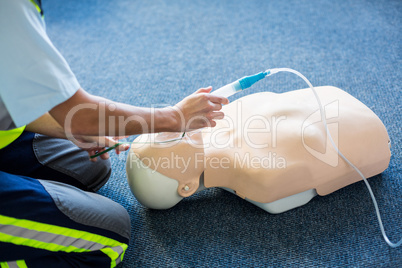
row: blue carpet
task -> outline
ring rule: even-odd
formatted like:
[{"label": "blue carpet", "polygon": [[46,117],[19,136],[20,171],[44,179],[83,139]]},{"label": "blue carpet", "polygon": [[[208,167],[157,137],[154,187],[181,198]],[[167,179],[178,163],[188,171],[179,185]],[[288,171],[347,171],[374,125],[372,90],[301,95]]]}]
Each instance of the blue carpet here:
[{"label": "blue carpet", "polygon": [[[85,1],[45,1],[44,6],[49,36],[71,65],[83,88],[92,93],[118,101],[140,106],[149,106],[157,104],[174,104],[200,87],[212,85],[215,89],[242,76],[275,67],[290,67],[306,75],[315,86],[330,85],[344,89],[369,107],[384,121],[393,144],[390,166],[384,173],[369,180],[377,197],[385,226],[392,241],[401,238],[402,208],[401,154],[402,2],[358,0],[350,1],[240,1],[236,0],[218,1],[134,1],[126,0],[104,1],[89,0]],[[336,267],[341,266],[402,267],[402,249],[392,249],[384,242],[379,230],[372,203],[364,183],[360,182],[323,197],[317,197],[303,207],[278,215],[271,215],[231,194],[219,189],[210,189],[183,201],[168,211],[153,211],[142,207],[131,195],[125,176],[125,154],[119,157],[112,155],[114,172],[108,184],[101,189],[100,193],[122,204],[130,212],[132,223],[132,240],[121,267]],[[302,80],[291,74],[278,74],[257,84],[248,93],[262,91],[282,92],[306,87]]]}]

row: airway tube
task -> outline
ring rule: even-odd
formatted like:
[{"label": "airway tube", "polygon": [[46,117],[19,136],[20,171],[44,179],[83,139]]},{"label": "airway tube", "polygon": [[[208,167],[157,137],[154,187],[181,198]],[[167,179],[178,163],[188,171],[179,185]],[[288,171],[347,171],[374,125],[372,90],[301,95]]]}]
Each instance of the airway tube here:
[{"label": "airway tube", "polygon": [[211,93],[213,95],[225,97],[229,97],[240,91],[250,87],[255,83],[266,77],[269,72],[260,72],[260,73],[249,76],[244,77],[236,81],[222,87],[216,90]]},{"label": "airway tube", "polygon": [[[242,89],[239,82],[237,81],[234,82],[229,84],[228,84],[210,93],[213,95],[225,97],[227,98],[242,90]],[[238,89],[238,90],[236,89],[237,87]]]}]

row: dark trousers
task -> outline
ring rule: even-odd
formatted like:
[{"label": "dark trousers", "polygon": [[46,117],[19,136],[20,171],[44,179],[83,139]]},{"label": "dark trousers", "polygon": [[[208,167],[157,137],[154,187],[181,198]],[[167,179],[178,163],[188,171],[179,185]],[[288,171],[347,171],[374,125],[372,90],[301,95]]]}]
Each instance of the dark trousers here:
[{"label": "dark trousers", "polygon": [[130,235],[130,219],[125,209],[120,205],[106,198],[95,193],[108,180],[111,170],[109,161],[99,159],[95,162],[90,162],[87,154],[69,141],[49,137],[25,131],[15,142],[0,150],[0,261],[1,267],[25,267],[113,267],[119,263],[128,244]]}]

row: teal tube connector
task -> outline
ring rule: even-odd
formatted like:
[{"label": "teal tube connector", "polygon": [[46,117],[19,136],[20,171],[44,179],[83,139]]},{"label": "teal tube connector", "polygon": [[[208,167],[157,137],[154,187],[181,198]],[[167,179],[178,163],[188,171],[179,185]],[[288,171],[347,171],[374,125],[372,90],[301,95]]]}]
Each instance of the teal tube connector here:
[{"label": "teal tube connector", "polygon": [[243,90],[250,87],[255,83],[266,77],[269,74],[266,72],[261,72],[259,73],[254,75],[248,76],[246,76],[238,80]]},{"label": "teal tube connector", "polygon": [[255,83],[261,80],[272,73],[271,70],[266,70],[265,72],[261,72],[250,76],[246,76],[242,78],[224,86],[212,92],[211,94],[219,96],[228,97],[229,97],[238,92],[246,89],[250,87]]}]

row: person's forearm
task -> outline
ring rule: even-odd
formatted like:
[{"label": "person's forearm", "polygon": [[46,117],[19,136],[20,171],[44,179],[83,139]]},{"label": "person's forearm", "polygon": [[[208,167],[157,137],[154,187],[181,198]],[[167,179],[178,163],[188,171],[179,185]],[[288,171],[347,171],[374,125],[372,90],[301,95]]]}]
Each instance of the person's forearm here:
[{"label": "person's forearm", "polygon": [[63,126],[64,130],[74,135],[90,135],[113,136],[119,136],[132,135],[144,133],[167,131],[179,131],[178,117],[177,113],[171,108],[162,108],[158,109],[142,108],[115,102],[99,97],[91,95],[80,89],[75,95],[65,102],[52,109],[50,113],[56,120],[59,124]]},{"label": "person's forearm", "polygon": [[47,113],[42,116],[34,121],[26,125],[25,130],[28,131],[36,133],[42,134],[53,137],[66,139],[66,136],[64,130],[52,116],[48,113]]}]

